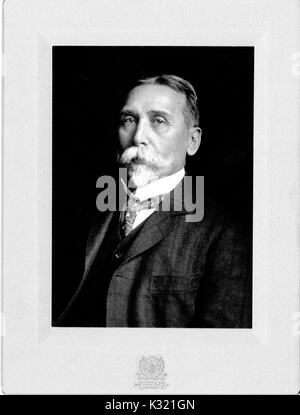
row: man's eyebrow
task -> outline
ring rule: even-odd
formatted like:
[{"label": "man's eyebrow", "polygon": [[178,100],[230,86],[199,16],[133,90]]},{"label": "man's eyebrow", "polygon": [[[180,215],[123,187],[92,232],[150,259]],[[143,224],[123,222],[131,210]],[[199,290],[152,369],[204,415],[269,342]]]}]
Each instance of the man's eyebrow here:
[{"label": "man's eyebrow", "polygon": [[138,115],[136,111],[132,109],[128,108],[122,108],[120,111],[120,115],[125,115],[130,114],[128,115],[133,115],[137,116]]},{"label": "man's eyebrow", "polygon": [[151,110],[147,112],[151,115],[159,115],[163,116],[167,118],[173,118],[171,113],[168,112],[164,110]]},{"label": "man's eyebrow", "polygon": [[[152,116],[154,115],[159,116],[163,116],[169,119],[171,119],[173,118],[172,114],[167,111],[158,109],[155,109],[147,111],[147,114]],[[132,115],[138,117],[139,115],[137,111],[133,109],[124,107],[120,111],[120,116],[127,115]]]}]

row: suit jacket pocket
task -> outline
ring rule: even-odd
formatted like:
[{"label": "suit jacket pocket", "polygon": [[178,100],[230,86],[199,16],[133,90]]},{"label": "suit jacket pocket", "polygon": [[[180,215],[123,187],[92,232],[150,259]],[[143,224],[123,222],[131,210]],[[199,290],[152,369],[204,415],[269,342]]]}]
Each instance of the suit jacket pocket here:
[{"label": "suit jacket pocket", "polygon": [[154,275],[150,278],[149,289],[150,292],[164,293],[179,292],[183,292],[194,291],[197,287],[197,275]]}]

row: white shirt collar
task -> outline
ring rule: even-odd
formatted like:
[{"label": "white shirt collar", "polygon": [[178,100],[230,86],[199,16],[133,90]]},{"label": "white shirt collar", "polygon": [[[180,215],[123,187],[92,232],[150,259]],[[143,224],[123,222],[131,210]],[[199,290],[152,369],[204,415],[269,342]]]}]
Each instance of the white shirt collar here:
[{"label": "white shirt collar", "polygon": [[[171,192],[176,186],[183,178],[185,174],[184,167],[182,169],[173,174],[156,180],[144,186],[137,188],[134,194],[142,201],[159,195]],[[125,185],[125,183],[122,184]]]}]

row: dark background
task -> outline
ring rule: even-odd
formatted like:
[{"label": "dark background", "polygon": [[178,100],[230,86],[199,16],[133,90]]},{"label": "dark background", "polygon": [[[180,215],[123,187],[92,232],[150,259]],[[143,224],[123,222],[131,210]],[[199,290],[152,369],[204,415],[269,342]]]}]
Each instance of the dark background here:
[{"label": "dark background", "polygon": [[117,120],[122,98],[135,78],[165,73],[177,75],[191,82],[198,94],[202,142],[197,154],[186,162],[189,174],[204,175],[205,190],[223,207],[230,211],[237,221],[244,225],[250,235],[252,231],[253,140],[253,101],[254,47],[142,47],[54,46],[53,51],[53,245],[53,277],[52,294],[53,318],[59,312],[81,276],[83,264],[79,260],[84,244],[74,244],[79,229],[90,206],[94,207],[97,193],[95,186],[96,180],[100,175],[113,173],[115,157]]}]

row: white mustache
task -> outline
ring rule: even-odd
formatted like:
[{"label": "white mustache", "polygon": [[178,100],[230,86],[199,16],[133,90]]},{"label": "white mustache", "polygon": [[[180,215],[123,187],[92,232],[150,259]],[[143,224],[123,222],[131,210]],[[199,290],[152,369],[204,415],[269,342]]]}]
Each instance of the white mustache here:
[{"label": "white mustache", "polygon": [[154,167],[162,167],[167,165],[168,163],[160,158],[151,148],[133,146],[126,149],[118,159],[119,163],[123,165],[128,165],[131,163],[150,165]]}]

